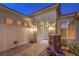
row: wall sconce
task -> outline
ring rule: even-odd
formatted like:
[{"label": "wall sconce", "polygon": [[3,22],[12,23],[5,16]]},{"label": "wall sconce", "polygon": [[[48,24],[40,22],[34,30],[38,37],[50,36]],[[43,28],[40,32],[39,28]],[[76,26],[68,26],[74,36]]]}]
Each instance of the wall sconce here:
[{"label": "wall sconce", "polygon": [[34,29],[32,30],[37,32],[37,28],[32,28]]},{"label": "wall sconce", "polygon": [[37,26],[33,26],[30,28],[31,32],[37,32]]},{"label": "wall sconce", "polygon": [[31,28],[32,33],[33,32],[37,32],[37,29],[35,28]]},{"label": "wall sconce", "polygon": [[48,32],[53,31],[55,30],[55,28],[50,26],[48,29],[50,31]]}]

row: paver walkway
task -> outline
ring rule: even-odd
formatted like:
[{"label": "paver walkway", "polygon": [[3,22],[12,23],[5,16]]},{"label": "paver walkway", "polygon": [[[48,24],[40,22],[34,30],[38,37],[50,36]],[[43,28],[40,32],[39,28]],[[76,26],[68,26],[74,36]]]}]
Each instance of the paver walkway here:
[{"label": "paver walkway", "polygon": [[[48,40],[42,40],[39,42],[31,44],[27,44],[17,47],[7,50],[3,52],[0,52],[0,56],[48,56],[47,49],[46,49],[48,45]],[[65,51],[64,50],[65,56],[74,56],[74,55]]]},{"label": "paver walkway", "polygon": [[[44,55],[44,53],[42,54],[43,51],[46,50],[48,42],[47,40],[43,40],[37,43],[32,44],[28,44],[18,47],[5,51],[0,53],[0,55],[5,56],[33,56]],[[46,56],[46,53],[45,54]]]}]

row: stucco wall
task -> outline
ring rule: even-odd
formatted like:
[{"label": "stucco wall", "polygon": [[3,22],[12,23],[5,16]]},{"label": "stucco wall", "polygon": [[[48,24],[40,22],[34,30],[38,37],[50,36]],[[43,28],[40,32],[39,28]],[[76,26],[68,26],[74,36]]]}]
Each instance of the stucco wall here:
[{"label": "stucco wall", "polygon": [[[12,48],[16,46],[22,45],[23,44],[27,44],[30,40],[32,36],[31,32],[30,32],[29,28],[25,27],[20,27],[15,25],[11,25],[1,24],[0,22],[0,51],[1,51]],[[16,44],[14,44],[14,41],[18,41],[18,43]]]},{"label": "stucco wall", "polygon": [[[23,26],[19,26],[15,24],[9,25],[11,24],[5,24],[0,22],[0,52],[5,50],[8,49],[21,45],[26,44],[30,41],[31,38],[33,38],[33,33],[31,32],[29,27],[25,27],[22,25]],[[22,21],[27,19],[27,22],[31,24],[32,24],[32,18],[29,18],[25,16],[18,13],[18,15],[16,12],[12,13],[14,12],[9,12],[13,10],[7,11],[8,10],[6,7],[6,10],[5,7],[3,7],[4,9],[2,9],[0,10],[0,14],[5,18],[5,17],[8,18],[6,17],[13,19],[11,20],[16,20],[14,21],[16,24],[17,20],[22,20]],[[16,44],[13,42],[18,41],[18,43]],[[0,19],[0,20],[4,20],[4,19]],[[17,15],[16,16],[16,14],[17,14]]]}]

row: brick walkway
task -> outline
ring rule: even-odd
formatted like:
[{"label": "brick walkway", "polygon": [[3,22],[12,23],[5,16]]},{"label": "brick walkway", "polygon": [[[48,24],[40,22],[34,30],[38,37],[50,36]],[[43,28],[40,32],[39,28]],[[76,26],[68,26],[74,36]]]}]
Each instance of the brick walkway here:
[{"label": "brick walkway", "polygon": [[[47,55],[46,52],[47,44],[47,40],[43,40],[38,43],[31,44],[27,44],[14,48],[0,53],[1,56],[37,56],[42,55],[40,56],[44,55],[42,56]],[[44,53],[43,54],[43,52],[44,52]]]},{"label": "brick walkway", "polygon": [[[27,44],[17,47],[7,50],[3,52],[0,52],[0,56],[48,56],[47,49],[46,49],[48,45],[48,41],[47,40],[43,40],[38,43],[28,44]],[[74,55],[65,51],[64,50],[65,56],[74,56]]]}]

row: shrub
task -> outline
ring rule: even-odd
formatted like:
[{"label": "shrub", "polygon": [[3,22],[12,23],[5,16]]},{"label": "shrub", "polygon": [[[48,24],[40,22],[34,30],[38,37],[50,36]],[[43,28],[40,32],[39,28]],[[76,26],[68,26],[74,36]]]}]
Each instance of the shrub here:
[{"label": "shrub", "polygon": [[61,45],[63,46],[67,46],[67,42],[66,39],[61,39]]},{"label": "shrub", "polygon": [[71,44],[73,45],[69,45],[69,47],[72,53],[76,55],[79,55],[79,44]]}]

